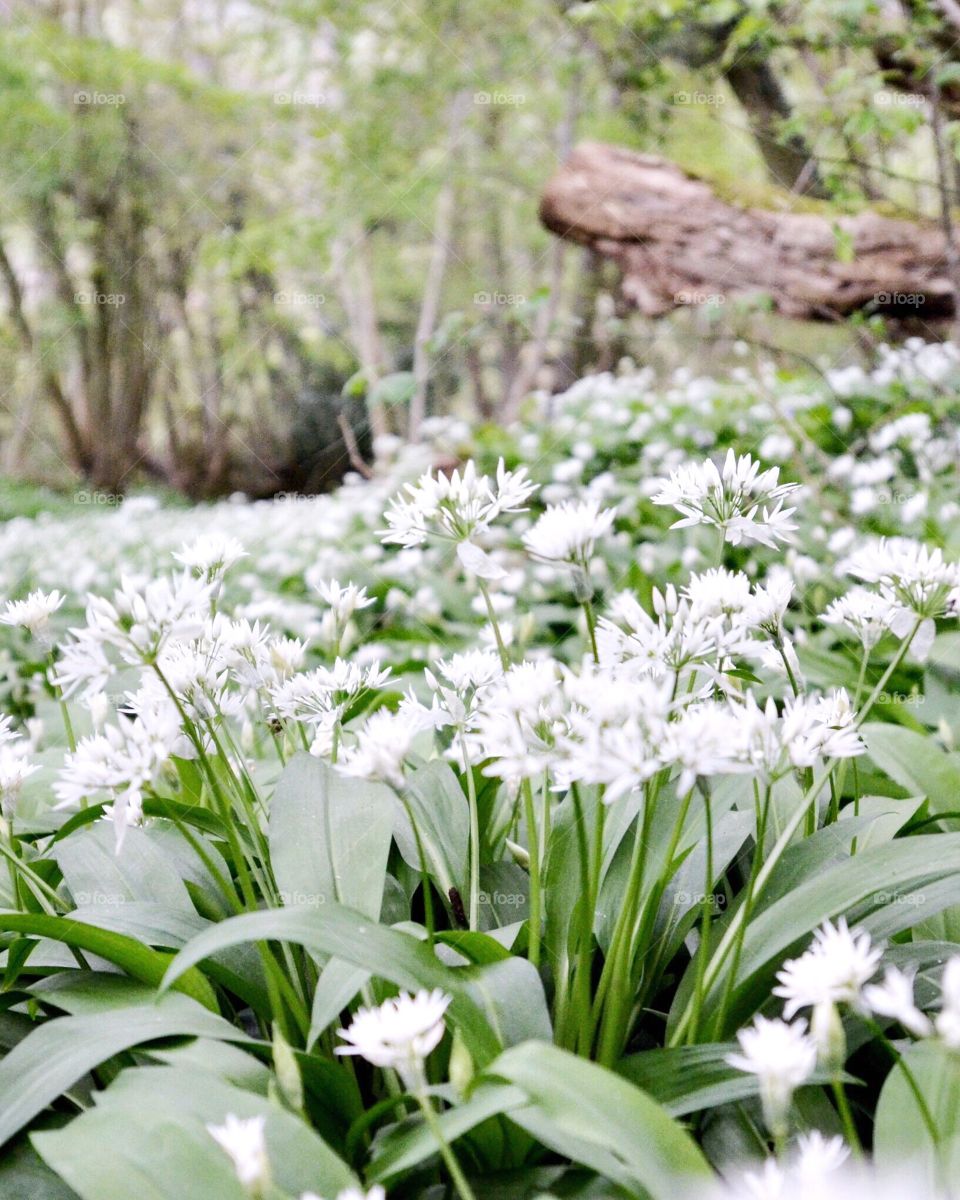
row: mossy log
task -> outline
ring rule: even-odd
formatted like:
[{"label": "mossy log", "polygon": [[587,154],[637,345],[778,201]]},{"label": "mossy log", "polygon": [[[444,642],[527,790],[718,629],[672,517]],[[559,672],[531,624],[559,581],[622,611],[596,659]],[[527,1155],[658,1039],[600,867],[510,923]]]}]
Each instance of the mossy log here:
[{"label": "mossy log", "polygon": [[781,314],[796,318],[832,320],[860,310],[925,320],[954,314],[954,290],[947,267],[944,234],[938,225],[890,217],[871,210],[845,216],[833,213],[827,205],[783,193],[776,208],[733,203],[708,183],[664,159],[601,143],[579,144],[545,187],[540,206],[541,221],[554,234],[589,247],[620,265],[624,299],[648,316],[660,315],[681,306],[741,296],[766,295]]}]

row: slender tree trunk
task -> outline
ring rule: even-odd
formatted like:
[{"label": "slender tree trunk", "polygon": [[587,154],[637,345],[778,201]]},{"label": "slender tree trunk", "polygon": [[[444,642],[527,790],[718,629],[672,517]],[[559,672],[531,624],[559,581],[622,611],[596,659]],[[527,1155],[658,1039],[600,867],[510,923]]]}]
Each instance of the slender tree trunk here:
[{"label": "slender tree trunk", "polygon": [[803,140],[794,134],[785,140],[780,133],[781,123],[791,115],[791,107],[769,63],[746,60],[736,60],[724,70],[724,75],[744,110],[759,151],[774,182],[785,188],[821,197],[829,196],[818,176],[815,159]]},{"label": "slender tree trunk", "polygon": [[464,119],[467,98],[465,93],[458,93],[452,102],[449,123],[447,176],[441,186],[436,204],[431,254],[415,336],[413,365],[414,391],[410,406],[408,428],[408,441],[419,441],[422,423],[425,416],[429,375],[428,343],[433,334],[439,312],[443,284],[450,256],[456,192],[455,180],[457,147]]},{"label": "slender tree trunk", "polygon": [[[936,159],[938,185],[940,194],[940,220],[945,242],[945,255],[948,273],[954,289],[954,297],[960,297],[960,254],[958,250],[950,203],[950,174],[947,156],[954,157],[945,143],[941,103],[940,88],[932,72],[929,91],[931,110],[931,126]],[[953,320],[954,340],[960,340],[960,304],[955,304]]]}]

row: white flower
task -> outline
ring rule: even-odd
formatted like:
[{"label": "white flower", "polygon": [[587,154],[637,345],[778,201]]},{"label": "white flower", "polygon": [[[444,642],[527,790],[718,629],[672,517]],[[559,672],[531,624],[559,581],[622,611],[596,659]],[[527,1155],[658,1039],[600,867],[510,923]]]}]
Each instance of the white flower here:
[{"label": "white flower", "polygon": [[131,664],[154,662],[169,640],[197,638],[202,634],[210,605],[211,584],[186,572],[181,576],[154,579],[141,586],[132,578],[121,576],[121,587],[114,591],[112,600],[90,595],[87,607],[87,629],[80,632],[82,640],[98,640],[117,649],[124,661]]},{"label": "white flower", "polygon": [[355,663],[338,658],[332,668],[320,667],[309,672],[295,675],[270,690],[271,701],[280,717],[313,724],[325,722],[333,712],[335,719],[344,713],[347,707],[367,691],[379,688],[390,677],[390,668],[381,668],[377,660],[364,669]]},{"label": "white flower", "polygon": [[262,1115],[244,1119],[227,1113],[222,1126],[207,1124],[206,1129],[230,1158],[239,1181],[243,1186],[251,1190],[265,1187],[269,1178],[269,1167],[264,1133],[266,1118]]},{"label": "white flower", "polygon": [[808,1036],[804,1020],[788,1024],[784,1021],[756,1016],[753,1026],[738,1032],[737,1036],[741,1049],[741,1053],[728,1055],[726,1060],[731,1066],[757,1076],[765,1121],[770,1131],[778,1135],[785,1131],[786,1119],[794,1090],[807,1082],[815,1070],[817,1058],[817,1044]]},{"label": "white flower", "polygon": [[103,642],[87,630],[74,631],[73,639],[59,646],[60,655],[55,668],[52,682],[61,689],[65,699],[78,694],[86,699],[103,692],[109,679],[116,669],[107,656]]},{"label": "white flower", "polygon": [[857,635],[865,650],[870,650],[890,628],[894,613],[894,608],[889,601],[878,594],[861,587],[854,587],[843,596],[833,601],[821,617],[823,624],[846,627]]},{"label": "white flower", "polygon": [[369,717],[357,735],[356,745],[344,747],[338,762],[338,768],[345,774],[389,783],[396,787],[403,787],[403,764],[417,736],[432,725],[429,716],[408,706],[402,706],[396,713],[381,708]]},{"label": "white flower", "polygon": [[894,1019],[906,1030],[917,1037],[925,1037],[933,1033],[933,1025],[927,1016],[916,1006],[914,998],[914,972],[907,973],[888,965],[882,982],[878,984],[869,984],[863,988],[862,1001],[866,1008],[876,1014]]},{"label": "white flower", "polygon": [[116,850],[120,853],[128,825],[136,823],[142,813],[142,789],[154,782],[183,736],[175,711],[169,711],[164,719],[158,709],[141,717],[118,716],[118,725],[107,725],[102,733],[82,738],[74,752],[68,754],[53,788],[59,802],[57,808],[72,807],[89,798],[105,797],[113,799],[112,819],[116,830]]},{"label": "white flower", "polygon": [[430,536],[461,542],[486,529],[502,513],[523,511],[524,504],[537,487],[527,479],[525,468],[508,473],[501,458],[494,483],[489,477],[478,475],[474,461],[468,462],[462,471],[456,470],[450,475],[426,473],[415,483],[406,485],[385,513],[388,529],[381,532],[382,540],[409,547],[421,545]]},{"label": "white flower", "polygon": [[823,1182],[825,1178],[841,1168],[848,1159],[850,1154],[849,1148],[841,1136],[825,1137],[818,1129],[798,1136],[797,1154],[791,1165],[791,1175],[806,1189],[812,1188]]},{"label": "white flower", "polygon": [[16,744],[0,743],[0,811],[5,819],[11,820],[24,781],[31,775],[40,769],[39,765],[29,763],[25,756],[29,747],[27,743],[23,743],[23,750]]},{"label": "white flower", "polygon": [[948,961],[944,970],[941,985],[942,989],[941,1010],[935,1021],[936,1031],[946,1044],[953,1049],[960,1049],[960,956],[955,956]]},{"label": "white flower", "polygon": [[375,601],[367,596],[366,589],[349,582],[343,588],[336,579],[327,580],[320,578],[312,578],[308,571],[307,580],[329,607],[338,624],[343,625],[353,616],[354,612],[371,606]]},{"label": "white flower", "polygon": [[50,618],[63,604],[64,598],[57,589],[47,593],[38,589],[28,595],[23,601],[8,601],[0,614],[0,624],[19,626],[35,636],[43,633],[48,627]]},{"label": "white flower", "polygon": [[172,554],[174,558],[208,583],[214,583],[222,580],[227,570],[247,554],[238,539],[216,532],[201,535],[192,542],[184,544],[180,552]]},{"label": "white flower", "polygon": [[[881,597],[918,618],[936,618],[944,615],[950,590],[960,585],[960,564],[945,561],[939,548],[932,548],[908,538],[882,538],[864,547],[850,556],[845,565],[847,572],[865,581],[878,584]],[[894,631],[901,637],[912,627],[913,621],[909,619],[902,633],[892,624]]]},{"label": "white flower", "polygon": [[565,562],[585,567],[594,550],[595,542],[609,532],[616,514],[613,508],[600,509],[598,500],[588,500],[549,506],[523,538],[525,546],[534,557],[549,561]]},{"label": "white flower", "polygon": [[869,933],[863,930],[850,931],[845,919],[841,918],[836,925],[827,920],[816,932],[811,947],[798,958],[787,961],[777,975],[780,985],[772,990],[774,994],[785,999],[784,1013],[788,1019],[802,1008],[820,1005],[824,1003],[858,1005],[862,988],[875,973],[882,956],[882,949],[873,945]]},{"label": "white flower", "polygon": [[553,764],[558,724],[564,709],[563,693],[560,687],[557,666],[551,659],[534,662],[524,662],[513,666],[485,690],[473,722],[473,732],[468,739],[477,761],[484,758],[493,760],[484,769],[484,773],[513,782],[538,776]]},{"label": "white flower", "polygon": [[463,730],[471,726],[482,692],[503,674],[503,668],[498,654],[482,649],[457,654],[436,663],[433,670],[424,668],[424,676],[435,695],[434,700],[435,723],[438,728],[447,725]]},{"label": "white flower", "polygon": [[654,504],[674,507],[684,515],[672,528],[703,524],[720,527],[726,540],[735,545],[744,540],[756,541],[775,548],[778,540],[787,540],[796,526],[788,520],[796,509],[784,509],[784,499],[800,487],[796,483],[779,484],[779,468],[764,470],[748,454],[737,458],[732,448],[727,454],[721,471],[711,459],[701,463],[688,463],[674,470],[659,492],[652,497]]},{"label": "white flower", "polygon": [[452,998],[438,989],[431,991],[421,990],[415,996],[404,992],[375,1008],[359,1008],[348,1028],[339,1030],[339,1034],[349,1044],[337,1048],[336,1054],[359,1055],[375,1066],[395,1068],[410,1089],[422,1086],[424,1061],[444,1036],[444,1016]]}]

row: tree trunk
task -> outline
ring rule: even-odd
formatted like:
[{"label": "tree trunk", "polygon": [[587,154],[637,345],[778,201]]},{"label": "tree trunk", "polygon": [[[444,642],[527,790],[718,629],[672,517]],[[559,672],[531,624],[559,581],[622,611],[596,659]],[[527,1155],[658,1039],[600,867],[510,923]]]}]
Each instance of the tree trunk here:
[{"label": "tree trunk", "polygon": [[[545,189],[539,210],[544,225],[559,236],[583,244],[617,263],[623,273],[622,292],[625,300],[648,316],[659,315],[686,304],[723,303],[729,296],[767,294],[778,311],[790,317],[832,319],[863,309],[890,315],[930,318],[953,315],[955,304],[944,233],[935,224],[885,218],[869,210],[852,216],[736,207],[719,197],[709,185],[664,159],[598,143],[584,143],[577,147]],[[850,254],[838,254],[841,244]]]},{"label": "tree trunk", "polygon": [[774,183],[788,190],[809,194],[823,198],[828,195],[819,178],[815,160],[803,139],[795,135],[783,140],[779,127],[791,114],[791,108],[769,63],[737,60],[725,69],[724,75],[745,112],[759,152]]}]

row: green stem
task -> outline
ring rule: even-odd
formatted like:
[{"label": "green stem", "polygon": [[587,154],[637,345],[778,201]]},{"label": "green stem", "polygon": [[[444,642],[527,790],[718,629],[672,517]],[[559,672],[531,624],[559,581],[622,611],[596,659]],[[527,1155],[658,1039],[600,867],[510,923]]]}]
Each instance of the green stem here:
[{"label": "green stem", "polygon": [[470,843],[468,922],[469,930],[477,930],[479,926],[480,856],[480,838],[479,815],[475,781],[464,732],[461,729],[460,740],[466,781],[469,813]]},{"label": "green stem", "polygon": [[594,662],[599,665],[599,658],[598,647],[596,637],[596,618],[592,603],[589,598],[584,598],[581,603],[585,616],[591,650]]},{"label": "green stem", "polygon": [[437,1142],[440,1153],[461,1200],[476,1200],[474,1193],[465,1177],[455,1156],[444,1135],[430,1100],[422,1090],[417,1090],[416,1098],[426,1123]]},{"label": "green stem", "polygon": [[435,941],[435,925],[431,884],[425,852],[415,816],[403,789],[395,789],[410,822],[416,844],[420,869],[421,884],[423,891],[425,924],[428,936],[428,942],[432,948]]},{"label": "green stem", "polygon": [[859,729],[865,720],[877,699],[885,687],[888,681],[905,657],[914,638],[922,623],[922,618],[918,618],[906,639],[902,642],[900,647],[874,688],[858,715],[854,724],[854,729]]},{"label": "green stem", "polygon": [[863,1151],[842,1080],[838,1077],[833,1080],[831,1086],[836,1102],[845,1136],[854,1156],[859,1159],[863,1157]]},{"label": "green stem", "polygon": [[734,948],[733,958],[728,974],[720,1007],[713,1030],[715,1040],[722,1037],[722,1031],[732,996],[740,963],[745,936],[753,906],[756,882],[760,867],[763,861],[763,851],[771,794],[769,784],[765,790],[763,803],[757,805],[757,814],[755,848],[744,901],[745,917],[740,926]]},{"label": "green stem", "polygon": [[496,645],[504,671],[509,667],[510,662],[506,647],[503,641],[500,629],[485,580],[477,578],[478,586],[484,600],[489,620],[493,629]]},{"label": "green stem", "polygon": [[697,952],[693,1007],[693,1015],[690,1023],[689,1040],[691,1044],[696,1042],[699,1032],[700,1017],[702,1011],[704,978],[709,950],[713,899],[713,826],[709,787],[705,781],[701,781],[701,790],[704,801],[707,842],[706,847],[706,859],[701,917],[701,940]]},{"label": "green stem", "polygon": [[637,821],[627,889],[598,989],[598,999],[604,1004],[598,1051],[598,1062],[611,1068],[621,1053],[626,1040],[627,1028],[633,997],[629,984],[634,948],[634,934],[639,920],[650,831],[657,790],[654,781],[647,785],[644,793],[642,815]]},{"label": "green stem", "polygon": [[[808,808],[828,781],[839,760],[834,760],[799,803],[770,852],[758,874],[754,890],[755,898],[760,896],[779,862],[804,819]],[[716,980],[745,920],[745,914],[742,907],[735,915],[717,946],[704,974],[704,986],[708,993]],[[691,1012],[689,1006],[680,1018],[668,1042],[671,1047],[681,1044],[688,1031],[691,1019]]]},{"label": "green stem", "polygon": [[529,863],[530,897],[530,913],[528,923],[529,960],[535,968],[539,968],[540,960],[541,925],[541,890],[539,845],[532,788],[529,778],[525,778],[522,784],[524,815],[527,831]]}]

